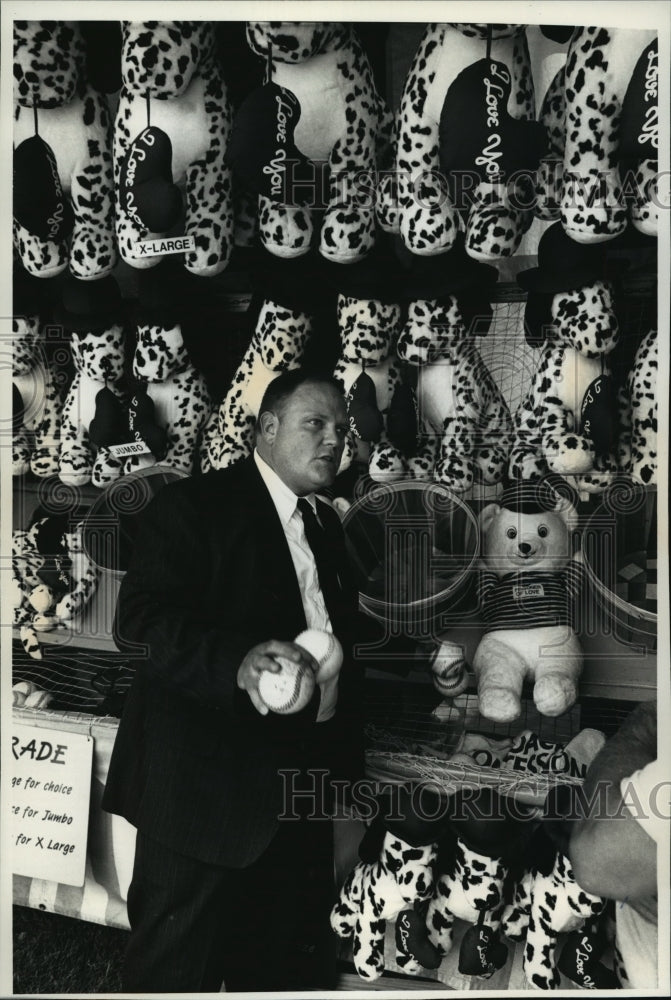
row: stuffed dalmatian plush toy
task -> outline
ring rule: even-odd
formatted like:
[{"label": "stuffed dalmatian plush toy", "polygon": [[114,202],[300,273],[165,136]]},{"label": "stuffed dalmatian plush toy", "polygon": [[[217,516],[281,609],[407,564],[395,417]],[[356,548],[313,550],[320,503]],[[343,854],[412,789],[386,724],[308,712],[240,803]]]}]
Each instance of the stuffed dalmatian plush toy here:
[{"label": "stuffed dalmatian plush toy", "polygon": [[377,980],[385,970],[385,938],[388,922],[395,920],[395,964],[406,973],[418,973],[423,968],[437,968],[441,956],[428,939],[424,916],[426,902],[432,897],[439,837],[445,821],[432,790],[399,785],[380,789],[376,797],[376,812],[359,845],[359,861],[346,878],[331,913],[331,927],[342,940],[351,940],[355,968],[362,979]]},{"label": "stuffed dalmatian plush toy", "polygon": [[12,369],[14,410],[13,415],[12,474],[20,477],[29,471],[41,478],[55,475],[58,470],[59,440],[60,436],[62,401],[59,383],[54,366],[49,364],[46,357],[42,335],[43,302],[38,290],[44,285],[44,279],[37,280],[20,267],[15,269],[12,328]]},{"label": "stuffed dalmatian plush toy", "polygon": [[253,336],[224,399],[213,411],[205,427],[200,454],[201,471],[224,468],[251,454],[253,448],[255,422],[263,395],[268,385],[279,373],[300,367],[306,347],[313,331],[313,313],[310,289],[314,287],[314,276],[302,266],[297,270],[290,262],[274,262],[260,265],[256,272],[256,290],[261,300]]},{"label": "stuffed dalmatian plush toy", "polygon": [[72,274],[86,281],[110,274],[118,260],[114,235],[114,209],[110,121],[106,98],[87,82],[84,70],[86,47],[78,22],[14,20],[13,24],[14,42],[14,206],[14,244],[25,270],[38,277],[53,277],[69,267]]},{"label": "stuffed dalmatian plush toy", "polygon": [[538,267],[518,274],[518,282],[529,291],[526,310],[527,340],[543,347],[532,384],[514,416],[514,438],[509,457],[510,479],[541,479],[551,471],[569,479],[582,492],[600,492],[611,482],[618,469],[617,449],[620,409],[608,357],[619,342],[620,334],[614,307],[614,286],[606,274],[603,258],[595,248],[582,247],[567,236],[559,222],[546,229],[539,244]]},{"label": "stuffed dalmatian plush toy", "polygon": [[573,32],[572,26],[543,26],[527,27],[527,35],[534,72],[534,80],[538,104],[537,117],[540,124],[545,128],[547,139],[547,149],[538,166],[535,181],[534,213],[537,218],[546,221],[556,221],[560,219],[560,210],[566,138],[566,100],[565,77],[568,49]]},{"label": "stuffed dalmatian plush toy", "polygon": [[[543,126],[532,121],[535,115],[534,89],[524,25],[449,24],[437,23],[428,25],[407,77],[397,124],[398,223],[404,244],[412,253],[424,256],[439,255],[453,246],[458,231],[465,230],[465,251],[477,260],[494,261],[514,254],[534,215],[516,195],[521,193],[512,177],[520,170],[534,171],[548,144]],[[383,218],[390,214],[380,209]]]},{"label": "stuffed dalmatian plush toy", "polygon": [[396,344],[402,321],[400,272],[393,259],[374,252],[362,261],[329,273],[337,292],[337,317],[341,340],[341,353],[334,370],[334,376],[341,384],[346,396],[351,433],[356,443],[356,458],[367,465],[371,480],[379,482],[393,481],[403,477],[406,471],[406,455],[415,445],[417,418],[413,389],[403,378],[402,367],[396,352]]},{"label": "stuffed dalmatian plush toy", "polygon": [[[374,184],[376,167],[389,141],[391,117],[375,87],[371,66],[352,25],[338,22],[249,22],[246,37],[253,52],[267,60],[265,93],[273,107],[269,161],[251,168],[271,183],[261,190],[259,205],[259,229],[264,248],[279,257],[292,258],[308,253],[315,235],[321,255],[334,262],[347,264],[362,259],[375,245],[375,205],[356,204],[358,185],[365,176]],[[306,197],[284,197],[291,184],[285,184],[285,163],[288,153],[305,167]],[[264,94],[250,94],[247,110],[243,105],[236,120],[247,115],[250,145],[258,147],[262,125],[256,117],[256,103]],[[243,140],[244,149],[236,160],[236,168],[246,174],[250,161],[259,158],[249,152],[248,143]],[[309,206],[316,200],[324,209],[323,218]],[[309,168],[322,163],[327,169]]]},{"label": "stuffed dalmatian plush toy", "polygon": [[172,269],[161,267],[140,273],[139,296],[135,317],[136,342],[132,360],[133,388],[129,394],[128,409],[129,436],[133,441],[144,443],[146,451],[126,458],[122,472],[127,474],[159,464],[171,467],[186,475],[191,475],[198,460],[201,433],[212,411],[212,404],[204,375],[192,364],[184,338],[180,317],[185,314],[182,307],[179,281]]},{"label": "stuffed dalmatian plush toy", "polygon": [[499,934],[502,915],[506,901],[512,861],[518,854],[522,854],[533,830],[532,823],[520,814],[519,806],[512,811],[507,799],[490,787],[457,791],[451,798],[447,813],[448,821],[443,838],[439,843],[438,868],[434,891],[427,910],[426,919],[429,939],[443,956],[452,949],[455,918],[471,925],[460,940],[459,972],[485,979],[506,964],[508,951]]},{"label": "stuffed dalmatian plush toy", "polygon": [[25,651],[34,659],[43,659],[38,638],[39,633],[70,625],[81,614],[97,588],[99,572],[82,547],[82,523],[71,525],[64,516],[40,517],[28,530],[14,530],[12,541],[12,580],[14,596],[13,624],[20,627],[20,640]]},{"label": "stuffed dalmatian plush toy", "polygon": [[654,29],[632,29],[585,26],[576,29],[571,40],[565,73],[566,133],[561,220],[567,234],[579,243],[599,243],[613,239],[625,230],[629,218],[636,229],[647,235],[656,235],[658,216],[656,184],[658,145],[658,82],[657,37]]},{"label": "stuffed dalmatian plush toy", "polygon": [[[372,862],[359,862],[348,875],[331,915],[331,926],[335,933],[342,939],[354,938],[353,957],[356,970],[361,979],[372,980],[379,978],[385,970],[384,943],[387,922],[393,920],[417,902],[429,898],[433,888],[433,868],[436,858],[437,849],[435,844],[413,846],[389,831],[385,835],[379,859]],[[410,971],[411,958],[402,946],[396,955],[398,965]]]},{"label": "stuffed dalmatian plush toy", "polygon": [[[56,309],[56,318],[70,334],[75,374],[66,396],[62,413],[58,474],[61,481],[73,486],[81,486],[91,482],[98,487],[104,487],[121,475],[123,462],[110,451],[109,444],[126,442],[126,429],[120,422],[121,408],[126,399],[123,381],[125,353],[124,309],[118,285],[112,275],[95,282],[82,282],[73,278],[63,288],[61,306]],[[105,408],[115,410],[116,424],[109,420],[111,433],[98,434],[101,412]]]},{"label": "stuffed dalmatian plush toy", "polygon": [[461,235],[452,250],[427,271],[424,266],[408,282],[406,290],[409,300],[407,320],[398,340],[397,351],[400,360],[417,369],[417,401],[420,420],[418,452],[407,462],[408,475],[416,479],[433,479],[459,494],[470,490],[476,475],[486,483],[497,483],[503,476],[510,444],[511,420],[506,403],[477,350],[474,331],[492,319],[486,289],[496,271],[472,261],[465,256]]},{"label": "stuffed dalmatian plush toy", "polygon": [[[527,862],[515,886],[512,898],[502,911],[501,931],[510,941],[524,943],[523,968],[528,983],[537,989],[554,990],[561,985],[561,972],[580,985],[591,988],[616,987],[613,974],[599,963],[593,926],[605,907],[605,900],[583,890],[576,881],[568,856],[551,841],[542,825],[536,831],[527,853]],[[558,960],[558,944],[566,933],[564,948]],[[582,956],[575,960],[583,941]]]},{"label": "stuffed dalmatian plush toy", "polygon": [[646,334],[637,350],[633,367],[622,390],[622,411],[624,415],[619,452],[620,470],[645,486],[657,483],[658,446],[657,441],[657,398],[656,387],[658,371],[657,331],[653,329]]},{"label": "stuffed dalmatian plush toy", "polygon": [[213,24],[207,21],[142,22],[122,22],[122,85],[114,127],[114,178],[117,238],[122,259],[133,267],[143,269],[156,266],[161,257],[144,255],[136,243],[174,232],[174,226],[180,226],[180,235],[194,238],[194,249],[185,251],[184,264],[188,271],[205,277],[218,274],[226,267],[232,250],[234,220],[230,169],[224,163],[231,122],[231,110],[218,62]]}]

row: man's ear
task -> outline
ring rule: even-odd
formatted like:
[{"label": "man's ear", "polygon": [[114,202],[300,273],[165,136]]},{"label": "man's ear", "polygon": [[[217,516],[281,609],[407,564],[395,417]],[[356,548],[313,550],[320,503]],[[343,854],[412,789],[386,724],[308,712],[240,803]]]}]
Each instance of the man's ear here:
[{"label": "man's ear", "polygon": [[258,424],[259,432],[262,438],[266,443],[271,444],[274,440],[276,435],[279,422],[277,415],[271,411],[265,411],[258,416]]}]

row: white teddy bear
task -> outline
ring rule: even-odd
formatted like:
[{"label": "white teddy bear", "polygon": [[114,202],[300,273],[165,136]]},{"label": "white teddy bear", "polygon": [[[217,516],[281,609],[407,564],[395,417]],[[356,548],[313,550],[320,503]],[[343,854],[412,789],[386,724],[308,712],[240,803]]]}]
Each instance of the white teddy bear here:
[{"label": "white teddy bear", "polygon": [[480,514],[484,551],[483,564],[479,580],[480,612],[486,629],[475,653],[473,663],[478,685],[480,715],[497,722],[510,722],[520,716],[522,684],[527,678],[533,682],[533,697],[537,709],[542,715],[557,716],[568,710],[576,700],[583,659],[581,644],[575,630],[575,602],[580,593],[583,579],[583,565],[580,553],[572,554],[572,532],[577,514],[574,508],[546,480],[540,483],[523,483],[505,490],[498,502],[487,505]]}]

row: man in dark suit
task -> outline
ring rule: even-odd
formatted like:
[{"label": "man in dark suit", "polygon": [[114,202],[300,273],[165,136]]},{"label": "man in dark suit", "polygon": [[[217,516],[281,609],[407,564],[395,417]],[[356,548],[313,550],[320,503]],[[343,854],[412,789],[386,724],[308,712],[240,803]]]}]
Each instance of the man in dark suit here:
[{"label": "man in dark suit", "polygon": [[[357,594],[351,583],[339,518],[330,505],[316,500],[315,493],[333,484],[343,449],[348,420],[341,390],[332,380],[293,371],[272,381],[259,408],[255,454],[231,467],[166,486],[147,508],[132,560],[120,590],[115,627],[117,645],[137,658],[137,669],[120,724],[103,801],[103,808],[126,817],[138,830],[134,872],[127,900],[131,933],[122,986],[127,992],[219,991],[223,978],[227,991],[333,988],[336,956],[328,921],[333,892],[333,825],[327,818],[329,779],[353,780],[363,774],[363,753],[357,714],[357,676],[350,652],[356,625]],[[310,704],[292,716],[268,712],[258,694],[261,672],[279,669],[275,657],[283,656],[317,669],[314,659],[291,640],[307,627],[331,629],[339,638],[346,656],[337,681],[317,686]]]}]

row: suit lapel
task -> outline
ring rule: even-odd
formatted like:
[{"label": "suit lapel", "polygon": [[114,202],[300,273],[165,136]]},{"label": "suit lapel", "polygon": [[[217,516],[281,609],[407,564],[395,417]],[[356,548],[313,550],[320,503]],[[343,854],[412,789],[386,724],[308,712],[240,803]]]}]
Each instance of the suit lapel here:
[{"label": "suit lapel", "polygon": [[252,456],[240,464],[244,468],[247,490],[257,543],[257,551],[261,552],[263,569],[267,574],[266,584],[279,601],[287,618],[287,624],[293,623],[296,635],[306,628],[304,609],[293,562],[285,533],[274,503]]}]

